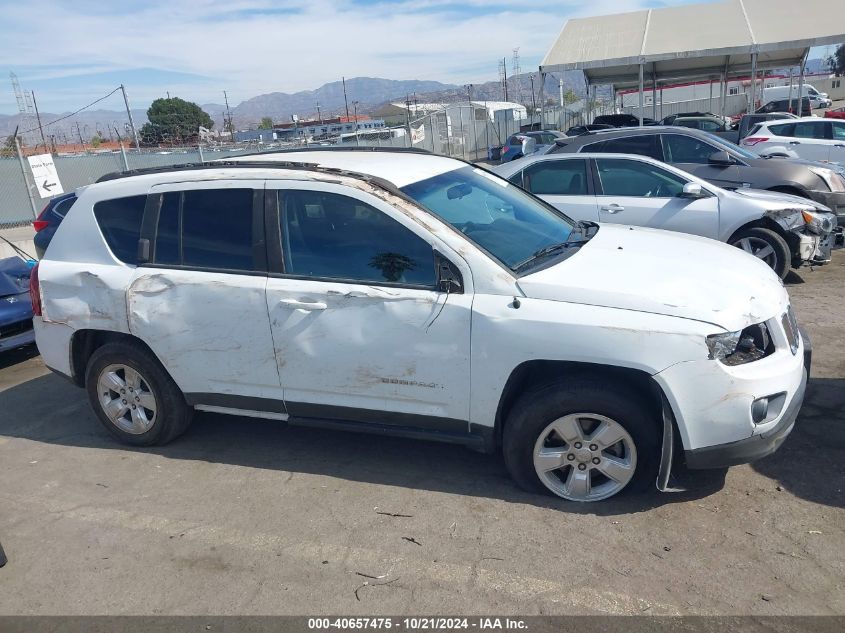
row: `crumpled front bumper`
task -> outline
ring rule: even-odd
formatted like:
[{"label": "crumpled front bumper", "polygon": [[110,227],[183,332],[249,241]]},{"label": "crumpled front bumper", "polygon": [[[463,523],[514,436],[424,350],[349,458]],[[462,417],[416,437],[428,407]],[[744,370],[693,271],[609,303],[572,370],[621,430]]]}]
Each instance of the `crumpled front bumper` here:
[{"label": "crumpled front bumper", "polygon": [[[791,351],[785,330],[778,323],[780,319],[767,320],[777,350],[770,356],[747,364],[732,366],[706,359],[678,363],[653,376],[667,398],[680,434],[688,468],[714,468],[753,461],[776,450],[790,431],[802,403],[809,369],[810,355],[809,340],[802,331],[795,354]],[[763,398],[768,402],[768,415],[758,423],[754,421],[753,411],[754,403]]]}]

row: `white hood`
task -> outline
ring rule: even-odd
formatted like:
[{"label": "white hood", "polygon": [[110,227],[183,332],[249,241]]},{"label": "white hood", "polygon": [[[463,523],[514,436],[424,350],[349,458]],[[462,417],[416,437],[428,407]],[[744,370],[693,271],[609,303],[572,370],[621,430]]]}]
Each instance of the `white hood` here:
[{"label": "white hood", "polygon": [[519,285],[527,297],[632,310],[696,320],[715,324],[729,331],[735,331],[781,314],[788,304],[788,296],[777,275],[762,261],[738,249],[713,240],[679,233],[620,225],[603,224],[594,237],[576,253],[558,264],[519,279]]}]

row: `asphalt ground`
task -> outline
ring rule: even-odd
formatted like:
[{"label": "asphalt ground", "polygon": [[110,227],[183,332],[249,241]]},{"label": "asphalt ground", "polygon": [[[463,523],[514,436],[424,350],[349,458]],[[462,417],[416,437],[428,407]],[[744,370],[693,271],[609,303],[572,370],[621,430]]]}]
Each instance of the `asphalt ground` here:
[{"label": "asphalt ground", "polygon": [[448,445],[281,426],[278,422],[200,414],[184,437],[163,448],[135,449],[116,444],[92,414],[83,391],[47,371],[33,347],[0,355],[0,538],[9,560],[0,571],[0,614],[600,614],[845,614],[845,251],[836,251],[831,265],[790,275],[788,285],[800,323],[810,332],[815,350],[809,391],[796,428],[779,452],[756,463],[708,474],[685,493],[641,495],[584,506],[520,491],[509,478],[500,459]]}]

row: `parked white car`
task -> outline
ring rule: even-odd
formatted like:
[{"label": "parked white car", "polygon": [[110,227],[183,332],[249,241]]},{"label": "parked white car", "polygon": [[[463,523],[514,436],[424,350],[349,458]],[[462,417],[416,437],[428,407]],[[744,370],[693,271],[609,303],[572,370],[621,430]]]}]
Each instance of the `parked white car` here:
[{"label": "parked white car", "polygon": [[845,166],[845,120],[839,120],[819,117],[809,118],[795,119],[787,119],[761,122],[751,130],[745,138],[741,140],[741,145],[751,148],[756,152],[765,151],[767,155],[774,156],[780,155],[789,156],[788,151],[779,152],[775,150],[791,150],[796,155],[805,160],[837,163]]},{"label": "parked white car", "polygon": [[116,438],[133,445],[164,444],[185,431],[195,410],[259,417],[300,425],[446,441],[485,451],[502,451],[509,471],[522,486],[577,501],[595,501],[650,484],[666,489],[676,443],[690,468],[720,467],[753,460],[775,451],[791,431],[805,392],[808,342],[799,330],[780,279],[758,260],[712,240],[649,229],[577,223],[502,178],[461,161],[419,152],[318,150],[263,156],[278,163],[234,162],[119,174],[82,189],[31,278],[36,340],[46,365],[86,389],[96,416]]},{"label": "parked white car", "polygon": [[732,191],[720,188],[679,169],[645,156],[602,153],[532,155],[521,162],[496,166],[494,172],[540,197],[576,220],[618,223],[677,231],[719,240],[740,248],[764,261],[783,279],[792,266],[800,266],[803,262],[824,263],[830,260],[837,218],[824,206],[807,199],[780,193],[747,189]]}]

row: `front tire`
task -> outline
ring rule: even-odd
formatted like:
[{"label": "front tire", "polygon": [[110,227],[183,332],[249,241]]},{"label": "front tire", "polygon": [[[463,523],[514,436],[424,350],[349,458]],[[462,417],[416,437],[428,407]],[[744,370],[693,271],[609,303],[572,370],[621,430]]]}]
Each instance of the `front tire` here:
[{"label": "front tire", "polygon": [[522,488],[532,492],[549,492],[570,501],[588,502],[606,499],[624,492],[643,489],[656,480],[659,450],[659,435],[657,423],[640,397],[625,385],[607,386],[609,382],[583,378],[544,386],[528,392],[517,401],[507,419],[503,437],[504,461],[511,475]]},{"label": "front tire", "polygon": [[138,446],[164,445],[183,433],[189,425],[194,411],[187,404],[181,391],[157,359],[142,346],[124,341],[105,344],[93,353],[87,365],[85,381],[90,403],[97,417],[110,433],[123,443]]},{"label": "front tire", "polygon": [[731,239],[730,244],[741,249],[765,262],[782,280],[786,277],[790,269],[791,253],[789,246],[782,236],[772,230],[760,227],[750,227],[738,231]]}]

